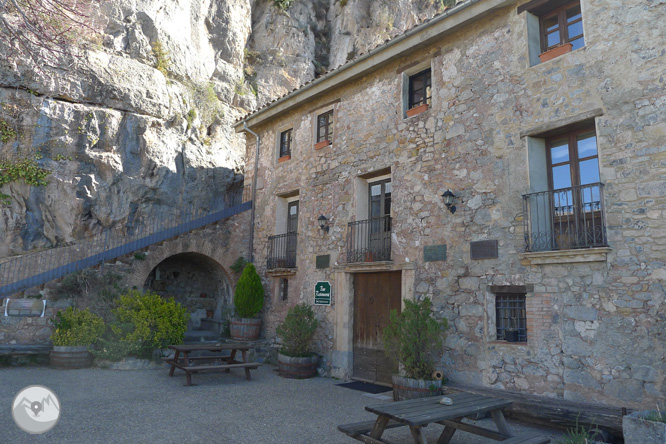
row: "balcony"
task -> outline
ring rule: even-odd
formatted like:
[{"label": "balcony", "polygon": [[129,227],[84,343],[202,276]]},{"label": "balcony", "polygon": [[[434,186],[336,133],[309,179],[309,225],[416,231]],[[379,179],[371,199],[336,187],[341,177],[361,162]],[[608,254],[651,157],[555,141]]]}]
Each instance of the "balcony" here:
[{"label": "balcony", "polygon": [[283,269],[297,268],[296,267],[297,233],[293,232],[274,236],[269,236],[268,241],[267,270],[282,268]]},{"label": "balcony", "polygon": [[605,219],[605,208],[603,192],[604,185],[600,183],[595,183],[586,185],[534,193],[523,195],[524,235],[526,244],[525,252],[533,252],[576,249],[607,246]]},{"label": "balcony", "polygon": [[384,217],[352,222],[348,223],[347,244],[347,263],[351,263],[381,261],[391,261],[391,216],[382,216]]}]

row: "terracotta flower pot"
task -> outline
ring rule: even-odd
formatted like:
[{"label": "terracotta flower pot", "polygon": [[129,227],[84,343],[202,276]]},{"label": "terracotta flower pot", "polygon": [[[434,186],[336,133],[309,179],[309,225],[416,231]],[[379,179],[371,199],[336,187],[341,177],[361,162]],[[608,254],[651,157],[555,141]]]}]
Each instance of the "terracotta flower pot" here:
[{"label": "terracotta flower pot", "polygon": [[287,161],[291,159],[291,157],[290,155],[286,155],[284,156],[283,156],[278,159],[278,163],[282,163]]},{"label": "terracotta flower pot", "polygon": [[552,59],[558,57],[571,51],[573,46],[570,42],[565,44],[561,45],[546,51],[539,55],[540,59],[542,63]]}]

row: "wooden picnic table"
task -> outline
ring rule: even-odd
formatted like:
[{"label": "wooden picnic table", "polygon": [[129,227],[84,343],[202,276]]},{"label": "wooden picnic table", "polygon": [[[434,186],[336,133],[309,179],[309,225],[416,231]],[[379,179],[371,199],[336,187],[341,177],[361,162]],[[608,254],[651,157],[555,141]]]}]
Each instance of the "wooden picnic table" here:
[{"label": "wooden picnic table", "polygon": [[[167,347],[175,351],[174,357],[166,359],[166,363],[172,365],[168,375],[172,377],[176,368],[180,369],[186,372],[186,386],[192,386],[191,374],[203,371],[223,371],[227,373],[234,368],[244,368],[246,379],[251,381],[250,370],[258,368],[260,364],[256,362],[248,362],[247,357],[247,352],[251,347],[246,344],[202,344],[198,345],[172,345]],[[209,354],[201,356],[189,356],[193,352],[210,352]],[[236,356],[240,350],[243,360],[237,360]]]},{"label": "wooden picnic table", "polygon": [[[533,434],[513,437],[502,413],[502,409],[511,405],[513,401],[470,393],[454,393],[445,396],[453,400],[453,405],[444,405],[439,402],[444,396],[435,396],[404,401],[385,403],[367,406],[366,410],[378,415],[377,420],[337,426],[339,430],[356,439],[368,444],[384,444],[389,442],[381,438],[387,428],[408,426],[415,444],[424,444],[428,442],[421,429],[429,424],[434,423],[443,425],[444,429],[436,442],[440,444],[448,444],[456,431],[461,430],[505,443],[518,444],[536,444],[549,443],[549,439]],[[477,414],[490,413],[498,431],[471,424],[461,422],[464,417]]]}]

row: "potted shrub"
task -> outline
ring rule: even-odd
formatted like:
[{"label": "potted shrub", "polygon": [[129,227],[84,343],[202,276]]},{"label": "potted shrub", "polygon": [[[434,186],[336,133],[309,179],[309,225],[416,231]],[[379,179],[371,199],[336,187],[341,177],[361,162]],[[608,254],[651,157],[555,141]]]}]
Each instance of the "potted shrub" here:
[{"label": "potted shrub", "polygon": [[666,444],[666,413],[659,409],[647,411],[638,411],[622,417],[622,427],[625,444]]},{"label": "potted shrub", "polygon": [[234,306],[237,317],[232,318],[230,325],[230,335],[232,339],[239,340],[254,340],[258,338],[260,333],[262,324],[261,319],[256,317],[263,307],[264,299],[264,290],[259,276],[253,264],[249,262],[243,270],[236,287],[234,295]]},{"label": "potted shrub", "polygon": [[391,310],[389,322],[383,332],[383,337],[386,356],[394,362],[393,387],[394,400],[410,399],[434,395],[440,392],[442,380],[433,376],[436,370],[435,365],[435,356],[441,351],[442,343],[448,324],[446,319],[439,320],[434,317],[432,310],[432,304],[430,298],[425,298],[421,301],[404,300],[404,310],[399,315],[396,310]]},{"label": "potted shrub", "polygon": [[281,376],[286,378],[301,379],[316,377],[318,356],[310,350],[311,344],[319,323],[311,306],[302,303],[290,308],[283,322],[277,327],[276,332],[282,340],[282,347],[278,355],[278,371]]},{"label": "potted shrub", "polygon": [[50,362],[53,367],[67,369],[91,367],[92,361],[92,355],[89,350],[99,339],[105,330],[105,324],[102,318],[92,313],[88,309],[82,310],[72,307],[64,311],[59,311],[53,321],[55,330],[51,336],[51,340],[53,344],[53,349],[50,353]]}]

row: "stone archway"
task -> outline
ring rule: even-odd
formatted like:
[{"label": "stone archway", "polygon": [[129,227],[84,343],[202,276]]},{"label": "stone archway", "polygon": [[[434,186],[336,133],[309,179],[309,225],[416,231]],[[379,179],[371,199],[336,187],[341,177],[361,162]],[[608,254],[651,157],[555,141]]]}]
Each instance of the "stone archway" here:
[{"label": "stone archway", "polygon": [[201,319],[206,317],[206,311],[213,311],[212,320],[221,321],[226,318],[232,307],[232,288],[225,272],[221,265],[210,257],[200,253],[192,252],[185,252],[172,255],[164,259],[153,268],[144,281],[143,288],[154,292],[164,297],[172,297],[179,303],[188,309],[192,319],[190,327],[197,329],[201,326]]}]

